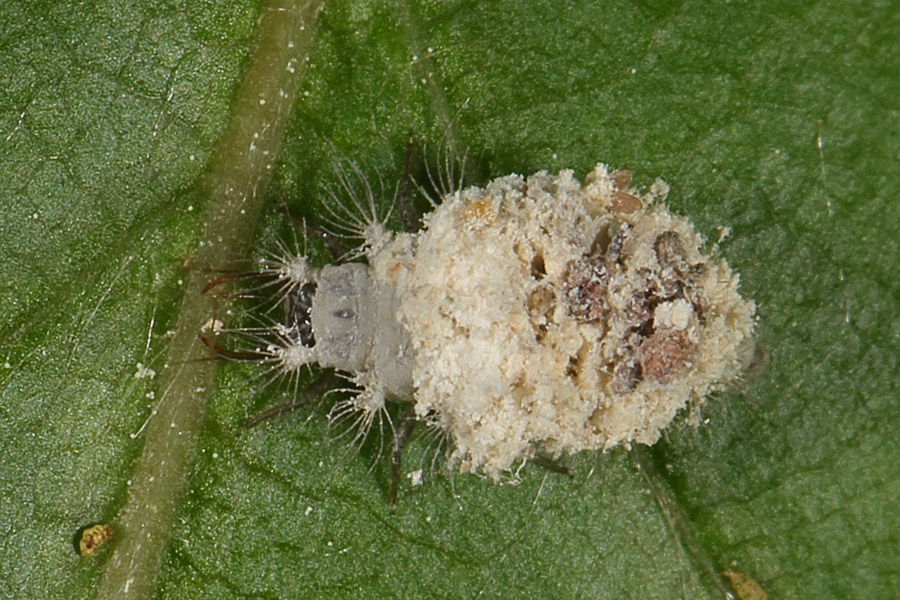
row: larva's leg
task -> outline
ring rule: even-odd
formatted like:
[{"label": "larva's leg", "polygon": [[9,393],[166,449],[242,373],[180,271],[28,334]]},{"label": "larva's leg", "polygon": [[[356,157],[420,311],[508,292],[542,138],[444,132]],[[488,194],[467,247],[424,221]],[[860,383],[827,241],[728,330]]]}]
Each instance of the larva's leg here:
[{"label": "larva's leg", "polygon": [[288,413],[303,407],[320,398],[335,385],[334,373],[329,371],[320,375],[305,389],[299,392],[293,401],[276,405],[260,412],[239,428],[241,432],[246,431],[261,423]]},{"label": "larva's leg", "polygon": [[412,232],[418,231],[421,226],[421,216],[415,207],[414,196],[414,186],[412,177],[413,163],[415,155],[414,151],[415,145],[412,136],[407,143],[404,161],[404,172],[399,184],[395,201],[397,210],[405,231]]},{"label": "larva's leg", "polygon": [[566,475],[570,475],[571,474],[568,468],[553,459],[541,454],[536,454],[528,460],[530,462],[546,469],[549,471]]},{"label": "larva's leg", "polygon": [[296,216],[291,212],[286,204],[282,203],[278,209],[287,219],[296,230],[303,232],[304,237],[316,238],[320,239],[331,257],[336,260],[340,257],[346,255],[350,249],[345,242],[338,237],[327,232],[320,226],[314,223],[309,223],[304,219]]},{"label": "larva's leg", "polygon": [[402,473],[402,452],[406,445],[417,422],[414,405],[410,405],[405,412],[395,432],[391,457],[391,487],[390,491],[391,505],[395,506],[398,500],[399,486]]},{"label": "larva's leg", "polygon": [[303,407],[310,403],[315,398],[305,390],[298,398],[291,402],[280,404],[269,408],[257,414],[252,418],[240,427],[240,431],[246,431],[261,423]]}]

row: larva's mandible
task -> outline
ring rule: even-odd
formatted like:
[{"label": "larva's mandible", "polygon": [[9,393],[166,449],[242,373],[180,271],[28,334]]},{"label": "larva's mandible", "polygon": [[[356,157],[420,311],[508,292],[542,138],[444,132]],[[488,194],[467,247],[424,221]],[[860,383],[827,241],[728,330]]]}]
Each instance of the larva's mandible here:
[{"label": "larva's mandible", "polygon": [[495,479],[538,449],[551,455],[656,441],[680,409],[727,385],[741,373],[741,353],[751,343],[755,305],[738,294],[738,277],[723,260],[713,260],[702,251],[703,239],[687,219],[671,214],[662,202],[669,188],[658,179],[644,195],[630,187],[631,173],[598,165],[580,182],[567,169],[554,176],[542,171],[526,178],[514,175],[493,180],[484,188],[470,187],[447,194],[425,219],[418,233],[391,233],[374,217],[358,222],[366,261],[312,268],[302,254],[283,256],[273,271],[282,287],[286,317],[274,342],[261,352],[288,374],[312,363],[346,372],[361,389],[349,402],[368,424],[390,398],[413,402],[415,417],[444,432],[451,442],[451,461],[463,471],[481,472]]}]

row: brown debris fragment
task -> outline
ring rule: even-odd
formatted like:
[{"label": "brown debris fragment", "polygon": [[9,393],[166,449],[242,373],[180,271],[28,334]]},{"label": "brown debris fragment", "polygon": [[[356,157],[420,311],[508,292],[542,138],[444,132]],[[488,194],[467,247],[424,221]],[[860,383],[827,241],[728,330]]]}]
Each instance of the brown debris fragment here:
[{"label": "brown debris fragment", "polygon": [[586,257],[585,260],[579,261],[571,266],[567,280],[567,292],[569,313],[582,322],[596,322],[601,320],[607,311],[607,301],[606,296],[609,277],[604,261],[597,258]]},{"label": "brown debris fragment", "polygon": [[673,231],[667,231],[657,236],[654,245],[654,250],[656,254],[658,262],[663,269],[671,267],[679,277],[686,277],[689,272],[689,266],[685,249],[682,241],[679,235]]},{"label": "brown debris fragment", "polygon": [[609,176],[613,183],[614,187],[618,190],[625,190],[630,184],[632,180],[632,171],[628,168],[619,168],[612,172]]},{"label": "brown debris fragment", "polygon": [[630,360],[621,362],[616,365],[613,374],[612,391],[618,394],[624,394],[633,390],[641,380],[643,376],[642,369],[642,365],[633,358]]},{"label": "brown debris fragment", "polygon": [[654,333],[641,344],[640,351],[643,376],[653,381],[664,384],[670,383],[685,376],[693,365],[696,351],[696,344],[690,340],[686,332],[682,330],[665,330]]},{"label": "brown debris fragment", "polygon": [[531,292],[527,300],[527,305],[530,319],[532,326],[535,330],[536,339],[539,341],[543,338],[547,331],[547,324],[549,321],[549,316],[553,311],[556,301],[553,291],[547,287],[539,287]]},{"label": "brown debris fragment", "polygon": [[464,218],[467,222],[486,223],[494,220],[497,215],[496,210],[493,203],[488,200],[481,200],[472,203],[467,206],[464,214]]},{"label": "brown debris fragment", "polygon": [[614,191],[611,198],[610,211],[614,213],[623,214],[627,214],[636,212],[642,208],[642,204],[639,198],[626,192],[620,191]]}]

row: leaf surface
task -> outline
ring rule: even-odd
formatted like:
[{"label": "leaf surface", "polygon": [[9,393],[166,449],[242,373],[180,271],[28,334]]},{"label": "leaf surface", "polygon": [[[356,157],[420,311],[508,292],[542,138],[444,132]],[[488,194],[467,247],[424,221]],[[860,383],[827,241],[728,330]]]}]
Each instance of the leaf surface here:
[{"label": "leaf surface", "polygon": [[[890,3],[796,2],[783,7],[692,2],[578,3],[500,2],[329,3],[315,22],[299,89],[288,94],[293,111],[266,184],[254,247],[267,249],[286,229],[281,204],[313,224],[321,221],[323,186],[335,186],[334,156],[351,159],[389,196],[405,171],[409,140],[417,176],[449,137],[473,184],[504,174],[573,168],[582,175],[597,161],[631,168],[643,187],[660,175],[672,186],[668,203],[714,241],[728,228],[718,250],[742,276],[742,290],[758,304],[758,338],[770,359],[735,390],[707,402],[698,430],[679,420],[656,447],[566,457],[572,478],[525,466],[518,485],[501,485],[432,467],[435,439],[420,434],[403,457],[408,471],[424,468],[424,486],[404,482],[396,511],[388,503],[389,469],[376,437],[355,454],[327,426],[328,400],[240,434],[239,427],[261,409],[289,398],[289,389],[265,385],[255,365],[219,364],[214,385],[202,391],[195,441],[177,452],[182,461],[160,561],[146,568],[146,598],[449,597],[717,598],[729,589],[725,569],[749,575],[774,598],[890,598],[900,586],[898,391],[900,221],[897,118],[900,113],[900,14]],[[193,359],[174,362],[170,351],[188,305],[197,308],[195,283],[206,276],[210,224],[219,208],[211,181],[222,181],[223,149],[246,94],[256,89],[251,66],[266,8],[257,2],[106,2],[81,3],[9,2],[0,34],[0,175],[0,307],[0,520],[7,542],[0,554],[0,582],[15,598],[97,597],[126,536],[141,527],[125,515],[153,439],[151,423],[168,384],[209,365]],[[114,523],[118,535],[89,560],[74,553],[72,536],[86,524]],[[228,232],[247,246],[252,223]],[[221,259],[240,262],[237,249]]]}]

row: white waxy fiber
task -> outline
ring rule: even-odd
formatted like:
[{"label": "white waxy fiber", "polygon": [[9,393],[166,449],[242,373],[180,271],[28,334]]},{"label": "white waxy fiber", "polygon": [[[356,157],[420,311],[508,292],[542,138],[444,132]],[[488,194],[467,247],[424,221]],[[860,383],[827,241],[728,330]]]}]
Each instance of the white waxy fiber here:
[{"label": "white waxy fiber", "polygon": [[738,295],[738,278],[723,260],[712,260],[700,251],[704,241],[687,219],[671,214],[662,203],[669,187],[659,179],[644,196],[630,188],[630,172],[597,165],[582,183],[570,171],[498,178],[483,189],[472,187],[449,194],[425,218],[421,232],[392,234],[379,227],[369,227],[367,264],[353,263],[316,270],[306,267],[304,257],[290,257],[306,280],[284,279],[292,287],[286,302],[306,283],[315,282],[314,297],[289,319],[288,329],[303,321],[313,336],[283,335],[284,344],[274,351],[288,371],[310,361],[347,371],[362,390],[351,404],[370,415],[383,409],[385,397],[414,402],[416,416],[445,433],[451,441],[451,459],[463,471],[483,472],[494,480],[539,449],[551,455],[656,442],[679,410],[730,383],[742,373],[741,354],[752,341],[754,304]]}]

